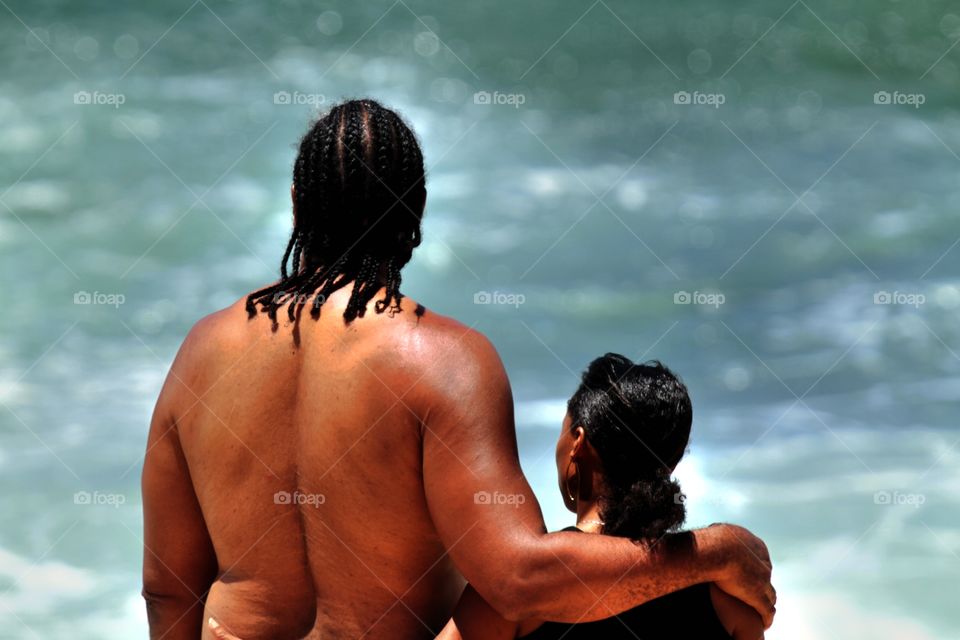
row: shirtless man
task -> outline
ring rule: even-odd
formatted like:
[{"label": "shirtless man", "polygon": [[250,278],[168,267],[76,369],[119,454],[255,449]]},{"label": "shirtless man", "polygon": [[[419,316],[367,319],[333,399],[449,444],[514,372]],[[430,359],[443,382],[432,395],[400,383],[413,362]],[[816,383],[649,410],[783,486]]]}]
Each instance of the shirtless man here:
[{"label": "shirtless man", "polygon": [[494,348],[482,335],[399,294],[400,271],[420,241],[420,224],[426,197],[422,157],[414,135],[395,113],[368,99],[339,104],[312,126],[300,144],[293,180],[294,227],[279,281],[196,323],[178,353],[157,404],[150,430],[142,480],[145,519],[144,588],[152,639],[178,640],[213,637],[206,621],[214,617],[225,631],[245,639],[342,638],[430,638],[448,620],[466,579],[505,619],[598,620],[694,583],[712,582],[757,610],[769,626],[775,608],[765,544],[743,528],[721,524],[667,541],[656,554],[621,538],[546,532],[540,509],[518,463],[510,385]]}]

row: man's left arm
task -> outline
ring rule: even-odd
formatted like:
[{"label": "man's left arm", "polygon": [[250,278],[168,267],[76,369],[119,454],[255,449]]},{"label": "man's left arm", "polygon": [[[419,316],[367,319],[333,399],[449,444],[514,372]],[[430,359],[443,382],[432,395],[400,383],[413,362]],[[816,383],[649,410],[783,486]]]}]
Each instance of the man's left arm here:
[{"label": "man's left arm", "polygon": [[173,365],[158,400],[151,423],[142,477],[142,490],[144,515],[143,596],[146,602],[151,637],[167,640],[197,640],[203,628],[203,614],[206,595],[217,574],[216,556],[191,479],[189,469],[180,442],[177,420],[181,417],[176,409],[181,398],[190,393],[176,371],[184,371],[183,363],[189,350],[189,337]]}]

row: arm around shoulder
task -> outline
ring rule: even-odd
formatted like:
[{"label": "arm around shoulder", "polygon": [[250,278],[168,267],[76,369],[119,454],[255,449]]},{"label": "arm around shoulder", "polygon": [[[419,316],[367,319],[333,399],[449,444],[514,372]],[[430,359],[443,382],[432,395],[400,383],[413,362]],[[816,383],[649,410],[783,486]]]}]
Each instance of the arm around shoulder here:
[{"label": "arm around shoulder", "polygon": [[723,535],[723,526],[669,538],[657,553],[623,538],[559,532],[547,534],[538,503],[519,466],[510,386],[502,364],[492,345],[478,332],[464,330],[457,337],[442,341],[428,359],[435,364],[424,376],[423,388],[418,391],[419,405],[427,407],[423,416],[423,477],[428,506],[439,534],[459,570],[485,600],[509,621],[533,618],[570,622],[603,618],[695,583],[727,580],[739,585],[751,605],[766,600],[763,591],[769,584],[769,572],[742,580],[736,569],[753,537],[743,529],[740,542]]}]

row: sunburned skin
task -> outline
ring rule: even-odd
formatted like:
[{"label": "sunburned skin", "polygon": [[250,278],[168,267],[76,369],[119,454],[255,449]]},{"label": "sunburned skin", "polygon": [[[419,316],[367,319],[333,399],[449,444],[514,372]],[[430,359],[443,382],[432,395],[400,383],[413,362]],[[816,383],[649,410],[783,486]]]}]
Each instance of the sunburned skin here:
[{"label": "sunburned skin", "polygon": [[[200,321],[186,338],[158,400],[149,435],[143,475],[145,525],[144,586],[152,638],[170,640],[214,637],[206,622],[213,617],[224,630],[240,638],[431,638],[450,617],[466,579],[504,616],[514,620],[535,617],[565,621],[602,618],[694,583],[713,581],[772,620],[774,596],[766,547],[746,530],[727,525],[694,532],[695,547],[652,557],[627,540],[568,533],[546,534],[538,504],[521,472],[517,453],[509,383],[495,350],[481,334],[429,310],[419,316],[416,302],[404,297],[400,313],[374,313],[372,300],[364,317],[347,324],[342,316],[351,287],[333,293],[316,321],[307,314],[293,327],[282,309],[277,328],[263,313],[249,319],[242,300]],[[482,490],[525,497],[505,505],[475,500]]]}]

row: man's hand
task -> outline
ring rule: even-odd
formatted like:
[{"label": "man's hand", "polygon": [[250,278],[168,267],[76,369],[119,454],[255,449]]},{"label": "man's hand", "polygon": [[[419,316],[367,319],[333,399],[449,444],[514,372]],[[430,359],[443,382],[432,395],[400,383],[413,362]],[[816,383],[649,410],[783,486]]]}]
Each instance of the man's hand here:
[{"label": "man's hand", "polygon": [[775,614],[776,592],[771,582],[772,566],[768,550],[764,542],[743,527],[727,524],[715,524],[710,527],[696,532],[697,546],[704,545],[704,549],[716,549],[722,566],[726,567],[724,575],[728,576],[716,581],[716,585],[725,592],[742,601],[756,610],[763,620],[765,629],[771,627]]}]

